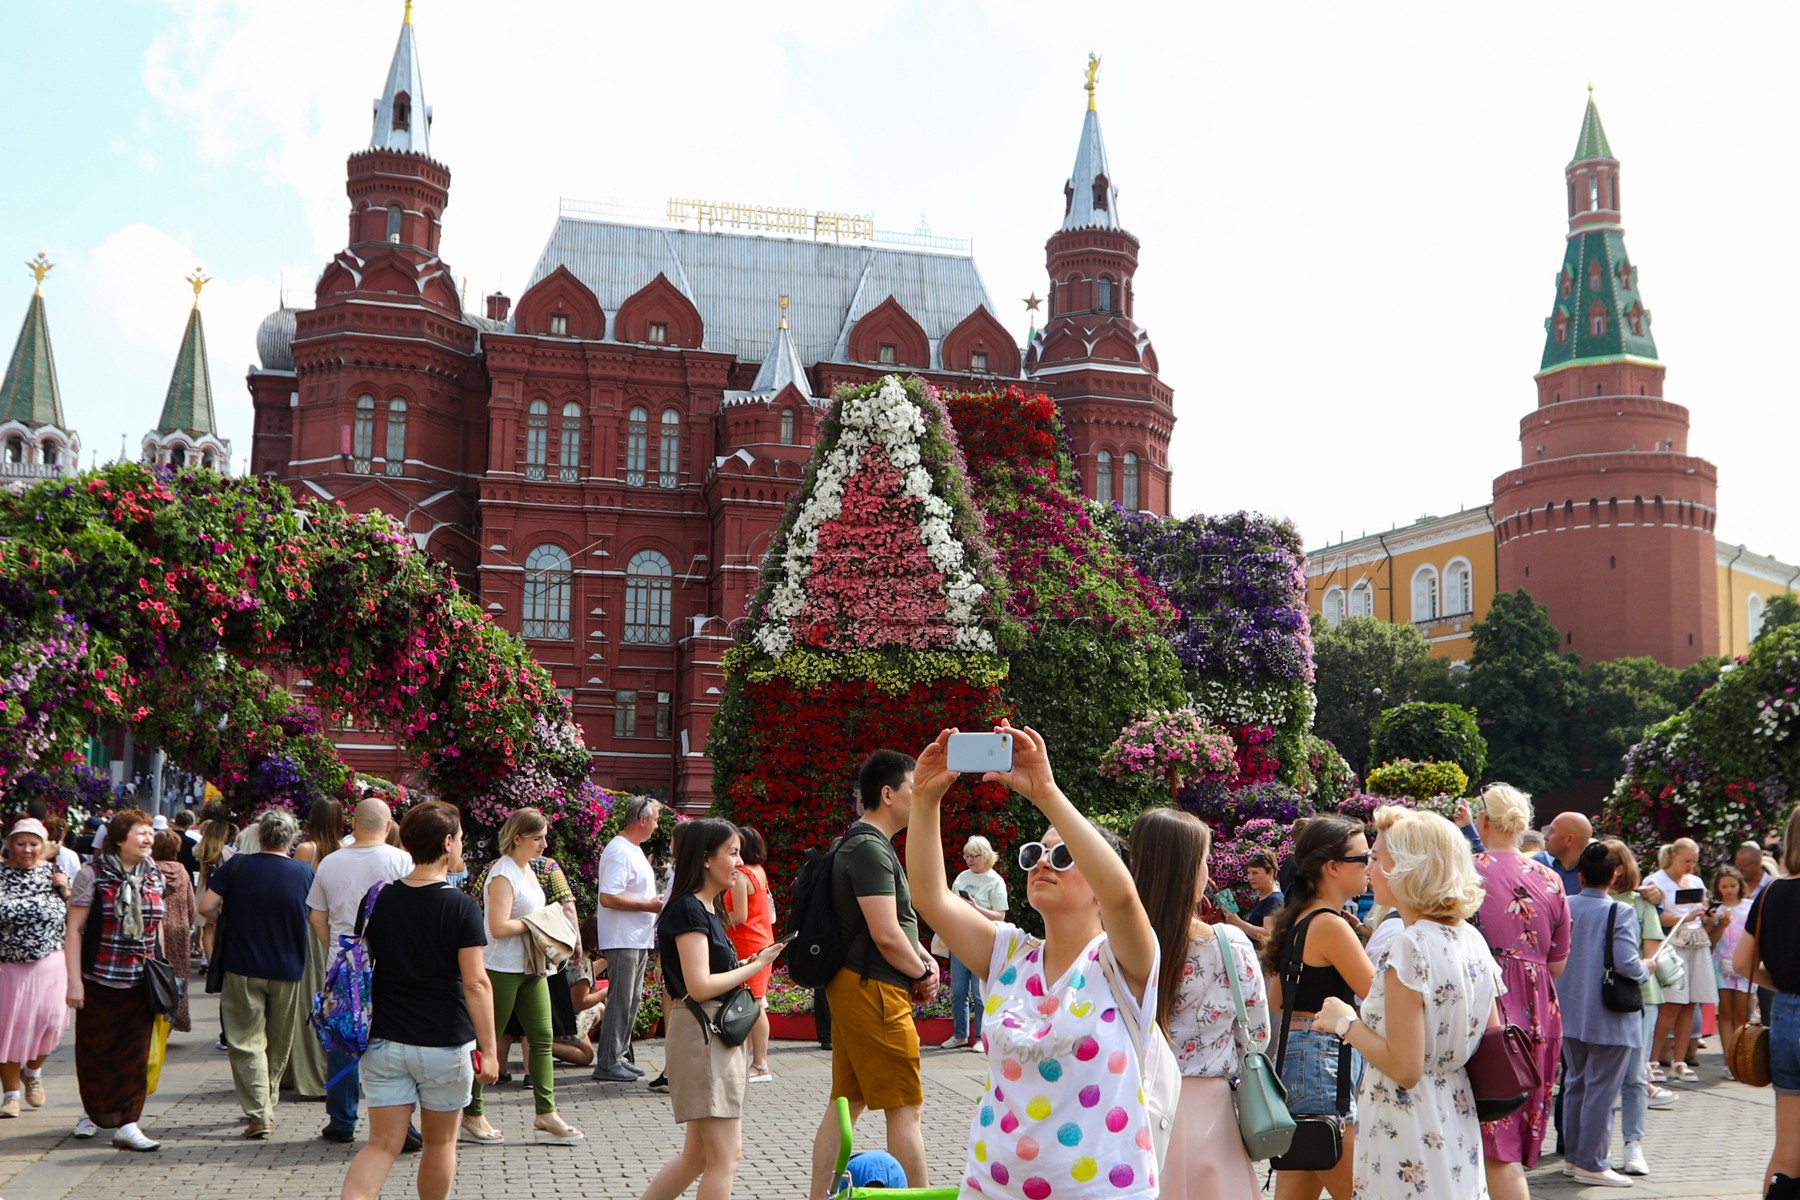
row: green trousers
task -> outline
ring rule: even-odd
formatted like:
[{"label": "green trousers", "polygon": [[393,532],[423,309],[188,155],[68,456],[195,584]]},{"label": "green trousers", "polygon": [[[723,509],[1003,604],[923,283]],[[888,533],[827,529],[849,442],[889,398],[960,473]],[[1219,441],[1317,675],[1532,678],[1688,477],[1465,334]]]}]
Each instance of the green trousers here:
[{"label": "green trousers", "polygon": [[[547,981],[542,975],[488,971],[492,989],[496,1034],[504,1030],[516,1009],[521,1029],[529,1042],[529,1063],[536,1114],[555,1112],[553,1040],[551,1012]],[[482,1084],[477,1080],[465,1113],[470,1116],[482,1115],[484,1108]]]},{"label": "green trousers", "polygon": [[301,1029],[301,981],[277,981],[226,973],[220,997],[220,1008],[235,1091],[245,1116],[273,1126],[280,1082],[295,1038],[311,1036],[310,1029]]}]

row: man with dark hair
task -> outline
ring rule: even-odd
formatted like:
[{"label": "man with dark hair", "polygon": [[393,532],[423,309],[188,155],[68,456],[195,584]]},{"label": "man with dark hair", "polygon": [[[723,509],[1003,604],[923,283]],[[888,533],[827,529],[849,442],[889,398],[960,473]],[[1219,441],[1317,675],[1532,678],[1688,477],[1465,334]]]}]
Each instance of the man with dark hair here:
[{"label": "man with dark hair", "polygon": [[592,1079],[603,1082],[635,1082],[644,1072],[628,1060],[627,1054],[642,995],[644,973],[655,938],[656,921],[664,902],[657,885],[657,876],[641,847],[656,831],[661,812],[660,803],[650,796],[633,796],[626,804],[623,829],[606,845],[599,863],[597,929],[597,943],[608,964],[609,1000],[596,1044]]},{"label": "man with dark hair", "polygon": [[[885,1114],[888,1152],[903,1166],[911,1187],[928,1186],[922,1127],[923,1095],[919,1043],[911,1006],[929,1001],[940,986],[936,961],[921,945],[907,877],[891,840],[909,821],[915,759],[899,751],[880,749],[870,754],[860,769],[858,795],[862,818],[845,833],[834,858],[831,881],[833,903],[846,952],[844,965],[826,988],[832,1015],[833,1066],[831,1096],[848,1098],[853,1123],[869,1107]],[[839,1139],[835,1108],[829,1106],[814,1141],[810,1196],[825,1200]]]}]

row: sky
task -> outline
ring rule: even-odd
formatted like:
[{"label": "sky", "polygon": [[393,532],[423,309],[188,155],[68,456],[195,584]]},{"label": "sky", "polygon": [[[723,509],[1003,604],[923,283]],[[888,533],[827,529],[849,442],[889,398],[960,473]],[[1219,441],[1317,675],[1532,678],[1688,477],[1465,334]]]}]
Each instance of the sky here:
[{"label": "sky", "polygon": [[[1622,173],[1625,233],[1667,374],[1665,396],[1692,411],[1691,450],[1719,466],[1719,541],[1800,563],[1800,535],[1790,517],[1798,386],[1787,368],[1785,231],[1800,172],[1791,144],[1791,48],[1800,38],[1800,7],[1572,4],[1211,5],[1050,0],[863,0],[849,5],[636,5],[418,0],[415,14],[435,156],[454,173],[441,250],[475,308],[496,287],[518,298],[566,196],[659,211],[672,195],[874,215],[878,227],[968,238],[1000,319],[1024,338],[1026,295],[1045,292],[1043,243],[1057,225],[1083,113],[1086,55],[1101,54],[1098,100],[1123,222],[1142,242],[1135,312],[1152,337],[1179,416],[1172,452],[1176,512],[1252,510],[1292,517],[1310,548],[1487,502],[1494,475],[1519,463],[1518,422],[1529,411],[1567,227],[1563,170],[1574,148],[1590,81]],[[253,419],[243,380],[259,323],[283,294],[300,306],[346,234],[345,157],[363,147],[401,22],[402,0],[37,0],[5,6],[9,187],[0,190],[0,337],[9,345],[32,293],[24,261],[41,250],[59,265],[44,285],[67,419],[103,462],[137,448],[158,414],[193,295],[181,278],[199,264],[214,278],[202,300],[221,429],[245,458]]]}]

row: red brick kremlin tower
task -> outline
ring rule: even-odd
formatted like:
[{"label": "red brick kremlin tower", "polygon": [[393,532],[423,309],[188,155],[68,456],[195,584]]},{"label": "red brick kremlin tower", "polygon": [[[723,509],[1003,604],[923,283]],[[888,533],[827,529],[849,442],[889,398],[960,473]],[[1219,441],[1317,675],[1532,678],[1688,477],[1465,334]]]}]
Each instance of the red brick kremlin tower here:
[{"label": "red brick kremlin tower", "polygon": [[1175,420],[1171,389],[1159,379],[1157,357],[1147,332],[1136,323],[1134,281],[1140,241],[1124,229],[1118,207],[1119,191],[1111,176],[1094,98],[1099,59],[1090,57],[1086,87],[1088,101],[1073,169],[1065,187],[1065,220],[1046,243],[1046,263],[1050,279],[1048,321],[1028,349],[1027,372],[1036,384],[1058,401],[1087,495],[1132,509],[1168,515],[1171,501],[1168,448]]},{"label": "red brick kremlin tower", "polygon": [[1522,464],[1493,481],[1499,589],[1525,589],[1548,608],[1550,619],[1564,635],[1564,648],[1589,661],[1647,655],[1677,667],[1717,652],[1716,467],[1688,453],[1688,409],[1663,399],[1664,366],[1659,362],[1635,266],[1626,254],[1621,223],[1620,165],[1611,150],[1590,91],[1577,149],[1567,169],[1569,233],[1546,330],[1536,409],[1520,421]]}]

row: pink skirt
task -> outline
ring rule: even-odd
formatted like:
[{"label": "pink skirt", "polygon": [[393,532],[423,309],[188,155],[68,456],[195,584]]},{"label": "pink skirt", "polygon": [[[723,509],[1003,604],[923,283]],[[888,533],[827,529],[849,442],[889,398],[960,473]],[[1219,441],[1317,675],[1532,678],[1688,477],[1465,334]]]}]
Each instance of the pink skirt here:
[{"label": "pink skirt", "polygon": [[1230,1088],[1226,1079],[1219,1077],[1182,1077],[1178,1109],[1160,1187],[1160,1200],[1258,1200],[1261,1190],[1239,1132]]},{"label": "pink skirt", "polygon": [[67,984],[64,953],[58,949],[35,963],[0,963],[0,1063],[24,1063],[50,1053],[57,1045],[68,1021]]}]

